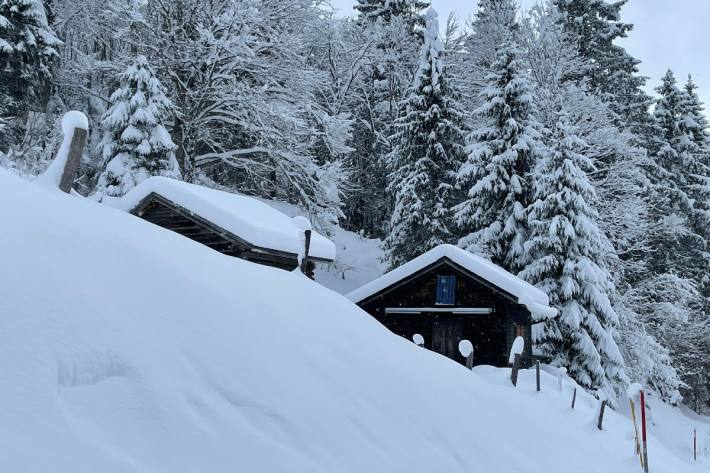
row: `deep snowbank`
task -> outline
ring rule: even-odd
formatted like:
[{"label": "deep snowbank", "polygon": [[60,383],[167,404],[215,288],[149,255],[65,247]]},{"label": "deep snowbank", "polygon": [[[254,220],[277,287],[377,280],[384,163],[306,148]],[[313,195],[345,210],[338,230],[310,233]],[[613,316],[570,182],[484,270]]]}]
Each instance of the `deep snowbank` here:
[{"label": "deep snowbank", "polygon": [[[3,471],[42,472],[324,472],[563,472],[638,471],[626,418],[610,412],[604,433],[593,428],[593,406],[572,412],[550,392],[538,397],[524,382],[516,391],[505,382],[505,371],[480,369],[475,373],[393,335],[342,297],[298,275],[225,257],[184,238],[97,203],[44,190],[0,171],[0,404],[0,461]],[[650,452],[652,471],[674,473],[696,470],[651,439]]]}]

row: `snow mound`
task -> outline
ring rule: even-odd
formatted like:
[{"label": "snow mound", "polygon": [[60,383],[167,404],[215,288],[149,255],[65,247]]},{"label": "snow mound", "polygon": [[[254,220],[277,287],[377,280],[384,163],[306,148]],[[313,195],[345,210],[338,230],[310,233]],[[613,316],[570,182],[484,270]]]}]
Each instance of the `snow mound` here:
[{"label": "snow mound", "polygon": [[[346,299],[299,275],[227,257],[173,233],[96,202],[45,190],[0,171],[0,213],[7,231],[0,232],[0,371],[2,378],[0,421],[0,463],[6,471],[38,472],[167,473],[199,472],[388,473],[499,471],[563,473],[638,472],[627,418],[610,411],[602,433],[593,428],[594,406],[583,397],[574,413],[567,408],[569,390],[559,395],[545,377],[542,394],[535,396],[532,374],[521,372],[518,390],[509,385],[509,370],[479,369],[473,373],[455,363],[392,334]],[[704,471],[673,455],[651,435],[649,453],[653,473]]]}]

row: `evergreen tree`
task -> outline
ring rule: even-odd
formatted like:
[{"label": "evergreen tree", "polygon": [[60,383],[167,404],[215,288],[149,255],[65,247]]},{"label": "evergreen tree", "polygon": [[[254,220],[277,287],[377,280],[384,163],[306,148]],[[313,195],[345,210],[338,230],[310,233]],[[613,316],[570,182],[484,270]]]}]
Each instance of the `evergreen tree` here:
[{"label": "evergreen tree", "polygon": [[14,142],[22,131],[20,122],[27,111],[41,109],[47,99],[52,75],[52,67],[59,57],[56,49],[61,43],[48,24],[46,12],[42,0],[2,0],[0,6],[0,121],[5,121],[7,126],[0,130],[0,141],[3,145]]},{"label": "evergreen tree", "polygon": [[617,124],[623,127],[628,126],[636,132],[642,132],[648,121],[648,110],[653,100],[643,90],[646,79],[638,74],[638,65],[640,61],[634,58],[621,46],[614,42],[619,39],[625,38],[634,25],[621,21],[621,11],[627,0],[609,3],[605,0],[552,0],[562,14],[561,20],[570,37],[575,39],[580,56],[587,60],[590,67],[584,72],[591,91],[608,103],[617,116]]},{"label": "evergreen tree", "polygon": [[356,4],[353,8],[358,12],[359,18],[369,21],[374,21],[381,19],[388,23],[393,17],[406,18],[409,23],[423,25],[424,21],[419,13],[430,6],[430,1],[426,0],[357,0]]},{"label": "evergreen tree", "polygon": [[386,157],[393,147],[390,138],[394,131],[394,123],[400,114],[399,106],[417,69],[418,53],[422,43],[423,18],[420,11],[430,2],[415,0],[363,0],[354,7],[359,13],[357,24],[357,42],[355,48],[362,48],[360,61],[364,63],[360,73],[353,79],[349,79],[351,93],[349,98],[354,110],[353,141],[352,146],[355,150],[349,157],[350,162],[348,167],[352,169],[355,189],[349,193],[345,226],[353,230],[362,231],[367,235],[382,238],[386,235],[388,218],[391,214],[391,203],[385,198],[386,178]]},{"label": "evergreen tree", "polygon": [[609,299],[614,292],[613,280],[605,264],[610,244],[597,224],[598,214],[595,208],[596,192],[586,173],[593,170],[592,162],[580,152],[585,146],[562,112],[552,137],[549,152],[536,166],[534,177],[534,202],[529,209],[530,239],[525,245],[528,263],[520,276],[542,289],[550,296],[551,302],[559,311],[559,317],[545,321],[543,334],[537,344],[554,365],[567,367],[572,377],[586,389],[605,392],[610,395],[622,391],[627,381],[622,357],[614,339],[614,331],[619,321]]},{"label": "evergreen tree", "polygon": [[463,114],[457,100],[457,95],[448,82],[444,66],[444,48],[439,36],[439,25],[436,12],[431,8],[426,15],[426,26],[423,45],[420,54],[420,64],[408,93],[401,106],[402,114],[395,124],[396,132],[392,139],[396,146],[388,157],[388,184],[387,191],[395,203],[390,222],[390,232],[384,243],[388,261],[391,267],[396,267],[442,243],[450,243],[453,237],[451,231],[451,209],[453,202],[451,175],[456,167],[465,157],[464,149]]},{"label": "evergreen tree", "polygon": [[121,196],[150,176],[161,176],[180,178],[180,172],[174,153],[176,147],[164,125],[173,112],[172,102],[166,97],[163,87],[153,72],[144,56],[139,56],[119,76],[120,86],[110,97],[110,106],[101,120],[101,124],[105,131],[103,143],[103,156],[106,163],[105,171],[100,175],[97,191],[103,195]]},{"label": "evergreen tree", "polygon": [[522,54],[514,37],[515,24],[511,20],[507,23],[508,33],[496,50],[496,59],[491,65],[479,95],[482,104],[475,110],[473,119],[478,125],[469,137],[468,157],[459,170],[457,177],[457,186],[467,193],[466,199],[455,207],[455,218],[464,236],[458,244],[470,251],[489,255],[494,262],[513,272],[520,271],[523,245],[527,238],[527,223],[525,209],[531,202],[529,174],[537,156],[544,147],[541,140],[540,126],[535,117],[533,95],[525,67],[521,61]]}]

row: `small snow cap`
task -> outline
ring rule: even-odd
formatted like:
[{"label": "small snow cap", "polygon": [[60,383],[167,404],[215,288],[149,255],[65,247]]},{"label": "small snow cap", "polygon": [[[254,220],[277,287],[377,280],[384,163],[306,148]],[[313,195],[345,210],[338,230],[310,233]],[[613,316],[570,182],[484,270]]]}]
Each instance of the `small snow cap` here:
[{"label": "small snow cap", "polygon": [[88,119],[85,114],[79,111],[69,111],[64,115],[62,119],[61,124],[62,131],[65,137],[71,137],[73,133],[76,128],[87,130],[89,129]]},{"label": "small snow cap", "polygon": [[637,383],[633,383],[628,386],[627,391],[627,397],[631,399],[639,395],[640,391],[643,390],[643,386],[641,384]]},{"label": "small snow cap", "polygon": [[418,334],[413,335],[412,339],[415,344],[419,346],[423,346],[425,341],[423,336],[421,334],[417,333]]},{"label": "small snow cap", "polygon": [[524,341],[523,337],[519,336],[514,340],[512,345],[509,357],[509,362],[511,365],[514,361],[516,355],[522,355],[524,348]]},{"label": "small snow cap", "polygon": [[462,340],[459,342],[458,349],[462,356],[467,357],[473,353],[474,349],[472,344],[471,341],[467,340]]},{"label": "small snow cap", "polygon": [[306,218],[302,216],[296,216],[292,218],[292,220],[293,224],[299,229],[303,231],[312,230],[312,226],[310,221]]}]

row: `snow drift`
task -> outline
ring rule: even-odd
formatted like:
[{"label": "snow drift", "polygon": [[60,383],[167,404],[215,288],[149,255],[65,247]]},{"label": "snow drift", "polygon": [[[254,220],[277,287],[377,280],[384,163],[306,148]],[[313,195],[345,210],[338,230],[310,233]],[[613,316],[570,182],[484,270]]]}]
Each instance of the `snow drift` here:
[{"label": "snow drift", "polygon": [[[49,191],[0,171],[0,212],[3,224],[0,234],[0,463],[5,471],[40,472],[324,472],[592,472],[638,472],[626,417],[608,413],[605,432],[593,428],[595,408],[590,398],[572,413],[566,405],[567,393],[537,395],[524,372],[518,390],[508,385],[506,371],[481,368],[474,372],[391,334],[348,300],[299,275],[230,258],[119,211],[83,199]],[[649,446],[652,471],[674,473],[693,470],[652,438]]]}]

